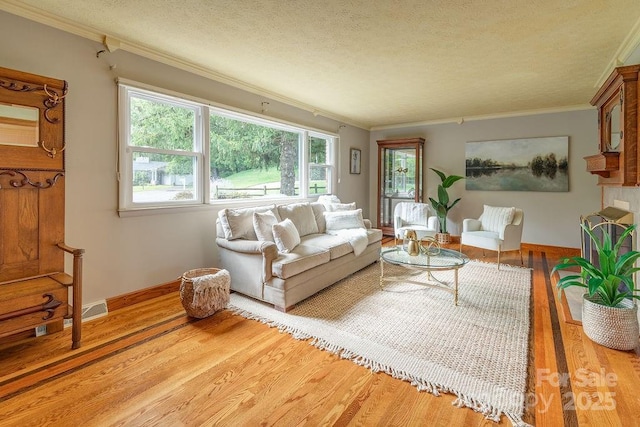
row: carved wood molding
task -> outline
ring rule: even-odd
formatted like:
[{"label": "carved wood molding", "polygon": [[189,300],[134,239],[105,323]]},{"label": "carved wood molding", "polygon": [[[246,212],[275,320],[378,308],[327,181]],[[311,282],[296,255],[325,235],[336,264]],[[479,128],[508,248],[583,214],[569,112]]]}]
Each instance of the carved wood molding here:
[{"label": "carved wood molding", "polygon": [[[22,171],[14,170],[0,170],[0,176],[5,175],[11,177],[15,177],[17,179],[9,179],[9,183],[12,187],[17,188],[23,187],[27,185],[37,188],[42,189],[46,189],[54,186],[58,180],[60,178],[64,176],[64,173],[60,172],[55,173],[51,178],[46,178],[44,182],[38,181],[33,181],[27,174]],[[1,182],[0,184],[0,188],[2,188]]]},{"label": "carved wood molding", "polygon": [[63,303],[56,299],[54,295],[49,293],[45,293],[42,297],[48,299],[44,303],[40,304],[30,307],[2,314],[0,314],[0,321],[8,320],[14,318],[23,316],[29,314],[36,313],[41,311],[45,313],[41,320],[49,320],[54,316],[56,308],[58,308]]},{"label": "carved wood molding", "polygon": [[54,124],[59,122],[59,119],[50,117],[49,115],[50,111],[58,106],[66,96],[68,92],[68,85],[65,80],[61,93],[59,93],[54,89],[45,84],[41,86],[39,85],[31,85],[20,82],[0,79],[0,88],[17,92],[29,92],[42,91],[48,97],[44,99],[43,104],[45,108],[43,115],[47,121]]}]

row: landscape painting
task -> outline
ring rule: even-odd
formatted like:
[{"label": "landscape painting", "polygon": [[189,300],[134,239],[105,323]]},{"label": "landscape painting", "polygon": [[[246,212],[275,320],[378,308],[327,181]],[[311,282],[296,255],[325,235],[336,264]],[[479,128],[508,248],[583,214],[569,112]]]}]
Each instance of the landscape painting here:
[{"label": "landscape painting", "polygon": [[564,192],[569,191],[568,172],[568,136],[533,138],[471,142],[466,142],[466,190]]}]

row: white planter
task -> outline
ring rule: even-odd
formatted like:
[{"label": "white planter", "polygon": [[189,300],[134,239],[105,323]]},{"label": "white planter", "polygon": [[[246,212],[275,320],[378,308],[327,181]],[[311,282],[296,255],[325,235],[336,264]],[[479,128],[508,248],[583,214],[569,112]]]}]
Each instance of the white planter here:
[{"label": "white planter", "polygon": [[620,350],[631,350],[636,348],[640,343],[640,333],[637,312],[638,308],[634,301],[626,298],[621,304],[624,307],[610,307],[599,304],[590,300],[587,293],[583,296],[582,317],[583,329],[586,335],[593,341],[609,348]]}]

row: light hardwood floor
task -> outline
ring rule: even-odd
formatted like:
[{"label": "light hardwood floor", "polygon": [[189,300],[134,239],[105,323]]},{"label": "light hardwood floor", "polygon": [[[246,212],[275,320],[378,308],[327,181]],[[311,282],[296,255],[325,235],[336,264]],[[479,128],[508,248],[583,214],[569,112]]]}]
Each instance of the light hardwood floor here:
[{"label": "light hardwood floor", "polygon": [[[69,350],[69,331],[0,345],[0,426],[7,426],[111,426],[282,425],[313,425],[485,426],[494,424],[468,408],[455,408],[450,395],[433,396],[417,390],[408,383],[369,370],[256,322],[222,311],[207,319],[195,320],[185,316],[176,291],[137,304],[111,311],[107,317],[85,322],[83,326],[83,346],[78,350]],[[527,245],[523,253],[525,266],[533,267],[533,321],[528,422],[540,426],[640,426],[640,350],[629,352],[614,351],[594,344],[584,336],[580,326],[565,321],[549,271],[561,257],[573,254],[573,250]],[[472,258],[495,261],[495,255],[470,248],[463,249]],[[503,263],[520,264],[518,253],[503,254]],[[509,425],[504,418],[500,424]]]}]

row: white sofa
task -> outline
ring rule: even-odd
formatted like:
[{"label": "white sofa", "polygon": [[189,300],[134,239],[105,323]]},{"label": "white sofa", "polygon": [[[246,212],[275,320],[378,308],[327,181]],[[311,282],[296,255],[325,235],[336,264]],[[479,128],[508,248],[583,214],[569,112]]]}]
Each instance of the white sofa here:
[{"label": "white sofa", "polygon": [[299,302],[321,290],[378,260],[381,246],[382,231],[372,228],[369,220],[363,219],[361,209],[355,209],[355,204],[326,204],[314,202],[235,209],[224,209],[219,212],[217,223],[217,242],[221,267],[231,272],[231,290],[269,303],[281,311],[286,311]]}]

